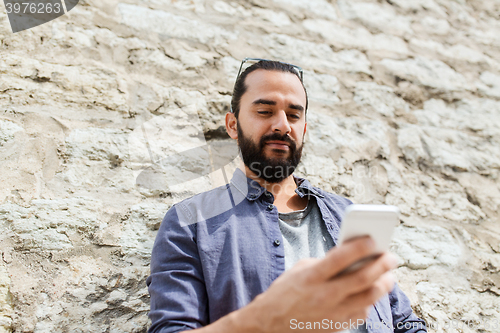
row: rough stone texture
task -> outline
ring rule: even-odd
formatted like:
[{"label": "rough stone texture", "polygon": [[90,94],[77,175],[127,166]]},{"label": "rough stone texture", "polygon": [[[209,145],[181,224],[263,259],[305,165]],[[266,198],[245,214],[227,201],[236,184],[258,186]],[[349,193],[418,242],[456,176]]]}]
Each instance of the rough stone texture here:
[{"label": "rough stone texture", "polygon": [[12,321],[11,317],[12,313],[12,302],[9,290],[10,282],[10,278],[4,264],[2,262],[0,265],[0,332],[4,333],[9,332],[12,325]]},{"label": "rough stone texture", "polygon": [[341,13],[345,19],[357,21],[374,31],[381,31],[396,35],[402,36],[406,34],[411,34],[412,30],[410,26],[410,18],[404,15],[398,15],[392,6],[386,3],[382,4],[367,2],[362,2],[343,0],[338,0],[337,2]]},{"label": "rough stone texture", "polygon": [[402,61],[387,59],[382,60],[378,65],[382,67],[388,74],[400,80],[403,79],[428,88],[434,88],[440,91],[453,91],[470,89],[470,85],[462,74],[458,73],[446,64],[437,60],[419,57]]},{"label": "rough stone texture", "polygon": [[500,5],[497,0],[352,0],[234,1],[208,0],[82,1],[67,15],[35,28],[12,35],[4,10],[0,14],[0,243],[0,332],[146,332],[149,300],[145,283],[152,244],[164,214],[176,201],[225,183],[237,164],[236,153],[224,130],[224,114],[229,110],[230,94],[242,57],[275,58],[302,66],[310,100],[304,159],[297,171],[317,185],[361,203],[396,204],[402,211],[402,224],[396,229],[392,248],[401,260],[395,275],[413,303],[415,311],[432,326],[431,332],[499,332],[493,325],[500,317]]},{"label": "rough stone texture", "polygon": [[484,94],[490,97],[496,98],[500,98],[500,76],[487,71],[482,73],[480,77],[480,81],[476,84],[479,91]]},{"label": "rough stone texture", "polygon": [[368,30],[363,27],[352,28],[335,22],[319,19],[303,20],[303,25],[307,30],[318,33],[327,41],[331,43],[333,47],[338,49],[343,48],[354,48],[362,50],[367,50],[378,55],[397,58],[408,54],[408,48],[405,42],[399,37],[381,33],[373,35]]},{"label": "rough stone texture", "polygon": [[409,111],[409,105],[402,99],[395,94],[392,88],[378,85],[372,82],[359,82],[356,84],[354,101],[363,106],[373,108],[374,110],[382,115],[389,117],[393,117],[397,112],[404,113]]}]

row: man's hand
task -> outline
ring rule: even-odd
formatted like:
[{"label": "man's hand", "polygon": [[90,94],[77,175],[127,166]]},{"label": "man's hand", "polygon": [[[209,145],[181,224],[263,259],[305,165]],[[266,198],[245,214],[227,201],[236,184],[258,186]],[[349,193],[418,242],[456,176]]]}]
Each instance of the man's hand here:
[{"label": "man's hand", "polygon": [[369,238],[365,237],[348,242],[341,246],[331,249],[323,259],[310,259],[302,260],[272,283],[268,290],[259,296],[239,313],[243,326],[247,309],[253,319],[245,323],[258,325],[250,328],[254,332],[285,332],[292,331],[291,324],[292,318],[297,322],[321,322],[326,319],[342,323],[367,318],[372,304],[385,294],[391,291],[394,284],[394,280],[390,270],[396,267],[397,261],[393,255],[386,253],[357,271],[339,276],[336,275],[359,260],[374,254],[375,243]]},{"label": "man's hand", "polygon": [[[390,270],[396,267],[397,262],[394,256],[388,253],[382,255],[359,270],[350,273],[338,275],[343,270],[359,260],[374,254],[375,244],[369,237],[363,237],[346,243],[330,250],[323,259],[312,258],[299,261],[293,268],[283,274],[272,283],[268,290],[255,298],[249,305],[222,318],[218,321],[200,330],[206,332],[292,332],[292,322],[321,322],[325,319],[335,322],[344,323],[351,321],[355,322],[359,319],[366,319],[373,304],[385,294],[391,291],[394,285],[394,280]],[[316,330],[308,330],[308,332],[325,332],[324,328]],[[327,331],[331,332],[343,330],[334,328]]]}]

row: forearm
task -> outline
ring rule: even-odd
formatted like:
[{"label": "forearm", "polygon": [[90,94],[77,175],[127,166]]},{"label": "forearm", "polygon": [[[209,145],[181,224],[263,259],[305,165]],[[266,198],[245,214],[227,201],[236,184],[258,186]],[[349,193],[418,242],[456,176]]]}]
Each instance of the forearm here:
[{"label": "forearm", "polygon": [[[199,320],[195,313],[191,314],[192,322],[197,325],[190,325],[185,316],[176,320],[182,324],[168,332],[178,332],[189,327],[204,326],[190,331],[200,333],[261,333],[290,331],[290,318],[303,322],[307,321],[314,322],[329,318],[335,322],[347,322],[351,320],[366,319],[369,310],[374,303],[393,288],[394,283],[392,276],[387,272],[396,265],[397,261],[388,254],[383,255],[373,262],[348,276],[337,276],[340,272],[359,260],[373,254],[375,243],[366,238],[360,238],[332,250],[322,259],[312,258],[302,260],[275,280],[265,292],[260,294],[246,306],[227,315],[212,323],[207,325],[208,320]],[[183,321],[186,325],[182,326]]]}]

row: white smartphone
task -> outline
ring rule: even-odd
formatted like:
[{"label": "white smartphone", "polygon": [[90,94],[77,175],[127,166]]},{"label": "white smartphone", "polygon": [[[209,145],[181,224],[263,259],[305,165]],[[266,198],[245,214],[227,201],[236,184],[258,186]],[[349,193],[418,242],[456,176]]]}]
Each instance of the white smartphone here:
[{"label": "white smartphone", "polygon": [[376,242],[376,255],[360,260],[342,272],[343,273],[351,272],[360,268],[383,253],[389,250],[390,242],[395,228],[399,223],[399,217],[400,211],[396,206],[388,205],[374,205],[354,204],[347,207],[344,217],[342,220],[341,228],[337,245],[340,245],[347,241],[358,237],[369,236]]}]

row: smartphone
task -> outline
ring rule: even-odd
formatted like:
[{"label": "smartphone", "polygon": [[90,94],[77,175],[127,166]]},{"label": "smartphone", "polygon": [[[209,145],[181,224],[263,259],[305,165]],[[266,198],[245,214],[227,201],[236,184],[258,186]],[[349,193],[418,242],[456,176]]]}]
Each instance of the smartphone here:
[{"label": "smartphone", "polygon": [[395,228],[399,223],[399,217],[400,211],[396,206],[388,205],[374,205],[354,204],[347,207],[344,217],[342,220],[341,228],[337,245],[340,245],[347,241],[358,237],[369,236],[376,242],[376,254],[361,260],[352,265],[340,274],[347,273],[359,269],[371,261],[375,259],[381,254],[389,250],[391,239]]}]

